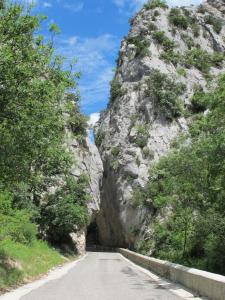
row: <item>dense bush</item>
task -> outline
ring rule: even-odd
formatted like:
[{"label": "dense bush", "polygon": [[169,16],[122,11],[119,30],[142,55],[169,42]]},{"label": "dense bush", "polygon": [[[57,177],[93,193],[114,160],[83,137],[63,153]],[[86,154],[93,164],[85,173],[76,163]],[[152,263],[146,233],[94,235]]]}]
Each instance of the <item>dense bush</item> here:
[{"label": "dense bush", "polygon": [[182,29],[187,29],[189,25],[189,18],[182,14],[181,10],[177,8],[172,8],[169,15],[169,19],[170,23],[177,27],[181,28]]},{"label": "dense bush", "polygon": [[152,22],[150,22],[148,26],[148,29],[150,32],[155,31],[158,29],[156,25]]},{"label": "dense bush", "polygon": [[189,67],[193,66],[200,70],[201,72],[205,73],[209,73],[210,69],[212,66],[217,67],[221,66],[225,58],[224,54],[215,52],[214,53],[210,53],[200,48],[193,48],[185,53],[183,61],[186,66]]},{"label": "dense bush", "polygon": [[205,6],[201,4],[202,5],[199,5],[197,12],[201,14],[204,14],[208,11],[207,10]]},{"label": "dense bush", "polygon": [[86,138],[87,124],[87,117],[80,112],[79,105],[79,97],[76,95],[72,93],[67,93],[65,96],[66,100],[67,98],[66,113],[68,114],[67,121],[68,126],[71,130],[72,132],[75,136],[78,141],[82,141]]},{"label": "dense bush", "polygon": [[192,37],[188,35],[183,33],[184,34],[181,34],[182,39],[183,39],[186,44],[189,50],[190,49],[192,48],[195,47],[195,43]]},{"label": "dense bush", "polygon": [[199,37],[200,35],[200,26],[198,25],[196,20],[195,19],[191,19],[193,20],[190,20],[190,24],[194,37]]},{"label": "dense bush", "polygon": [[191,99],[191,109],[194,113],[198,113],[203,112],[209,107],[210,101],[209,97],[202,91],[196,91]]},{"label": "dense bush", "polygon": [[147,127],[144,125],[137,125],[136,128],[137,134],[136,132],[135,142],[138,146],[142,148],[146,146],[148,141],[149,136],[149,132]]},{"label": "dense bush", "polygon": [[145,202],[146,199],[145,198],[146,195],[144,190],[141,188],[137,188],[135,189],[134,189],[131,200],[131,202],[130,202],[132,206],[136,208],[139,207],[143,206]]},{"label": "dense bush", "polygon": [[205,73],[208,73],[210,69],[210,54],[206,51],[199,48],[193,48],[193,49],[186,52],[185,57],[185,65],[188,67],[194,66],[195,67],[201,71]]},{"label": "dense bush", "polygon": [[0,242],[9,239],[15,242],[26,244],[31,244],[35,240],[37,232],[36,226],[30,222],[30,216],[27,211],[23,210],[17,210],[13,209],[12,202],[13,199],[11,194],[5,191],[0,191]]},{"label": "dense bush", "polygon": [[182,102],[180,96],[185,92],[185,86],[170,79],[168,75],[164,74],[157,70],[154,70],[147,80],[148,87],[147,94],[155,100],[155,103],[159,108],[161,112],[167,119],[171,121],[175,118],[182,116]]},{"label": "dense bush", "polygon": [[70,177],[66,178],[65,182],[62,186],[58,188],[54,194],[46,196],[45,200],[41,206],[40,219],[41,230],[48,235],[52,242],[59,242],[66,240],[71,232],[73,232],[78,229],[85,227],[88,221],[87,204],[88,198],[86,193],[87,179],[85,176],[81,177],[77,180]]},{"label": "dense bush", "polygon": [[186,77],[187,75],[187,71],[183,68],[177,68],[176,71],[178,75]]},{"label": "dense bush", "polygon": [[121,150],[120,146],[116,146],[112,148],[111,153],[114,157],[116,157],[120,154]]},{"label": "dense bush", "polygon": [[136,50],[135,57],[139,57],[142,58],[149,55],[150,54],[149,50],[150,42],[143,37],[141,36],[137,36],[133,37],[128,37],[127,40],[128,43],[133,44],[136,46]]},{"label": "dense bush", "polygon": [[212,25],[215,32],[218,34],[221,32],[223,25],[223,24],[222,20],[218,18],[211,15],[206,15],[204,19],[205,23],[208,24]]},{"label": "dense bush", "polygon": [[103,132],[98,132],[95,136],[95,144],[98,146],[96,147],[100,147],[105,137],[105,133]]},{"label": "dense bush", "polygon": [[165,51],[171,51],[175,46],[175,42],[171,40],[166,36],[164,31],[155,31],[152,35],[153,39],[158,43],[162,45]]},{"label": "dense bush", "polygon": [[168,8],[168,4],[167,6],[166,1],[162,0],[149,0],[144,6],[146,10],[157,8]]},{"label": "dense bush", "polygon": [[110,95],[110,102],[112,103],[119,97],[121,97],[125,95],[125,91],[122,87],[122,85],[117,78],[115,78],[111,81],[110,86],[111,84]]},{"label": "dense bush", "polygon": [[160,55],[160,59],[164,60],[165,62],[174,64],[176,66],[180,63],[182,63],[182,55],[178,52],[172,51],[174,50],[169,50],[171,51],[163,51]]}]

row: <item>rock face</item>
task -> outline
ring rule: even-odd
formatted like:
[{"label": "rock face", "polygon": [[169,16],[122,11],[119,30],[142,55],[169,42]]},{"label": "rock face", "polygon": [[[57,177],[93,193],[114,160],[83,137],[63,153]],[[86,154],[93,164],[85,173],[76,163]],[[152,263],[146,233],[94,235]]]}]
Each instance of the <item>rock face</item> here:
[{"label": "rock face", "polygon": [[[94,221],[98,212],[100,208],[100,187],[103,171],[103,167],[99,152],[96,146],[92,143],[88,137],[86,139],[83,143],[79,143],[73,136],[71,132],[67,132],[68,137],[67,140],[67,145],[70,150],[73,154],[76,163],[72,167],[71,171],[72,175],[78,178],[80,175],[85,174],[88,178],[88,186],[87,191],[90,197],[90,201],[88,204],[88,209],[90,217],[90,222]],[[87,228],[83,228],[85,229],[70,234],[71,238],[79,255],[85,253],[86,243],[86,234]]]},{"label": "rock face", "polygon": [[132,246],[139,238],[147,236],[152,213],[151,208],[142,208],[134,203],[134,193],[141,187],[145,187],[150,167],[170,150],[175,138],[187,131],[191,120],[190,105],[191,99],[196,91],[208,89],[214,78],[224,71],[225,31],[225,1],[209,0],[200,6],[175,9],[146,5],[136,16],[132,21],[132,26],[127,38],[122,41],[115,77],[112,82],[111,99],[107,110],[102,112],[100,120],[95,129],[96,142],[103,162],[104,171],[103,175],[101,199],[101,209],[97,218],[100,240],[103,244],[113,246]]}]

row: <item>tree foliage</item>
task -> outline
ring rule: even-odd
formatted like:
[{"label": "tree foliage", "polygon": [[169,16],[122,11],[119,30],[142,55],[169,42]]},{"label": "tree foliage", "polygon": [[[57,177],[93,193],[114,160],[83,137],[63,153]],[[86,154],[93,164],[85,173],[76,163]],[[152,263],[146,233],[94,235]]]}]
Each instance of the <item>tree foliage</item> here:
[{"label": "tree foliage", "polygon": [[[63,59],[55,54],[53,46],[53,36],[60,32],[56,24],[51,25],[50,30],[52,37],[51,41],[45,42],[43,36],[38,33],[45,17],[34,15],[29,8],[17,3],[13,4],[8,3],[0,7],[0,135],[0,185],[12,194],[12,206],[17,208],[14,215],[6,217],[2,213],[0,222],[4,222],[4,219],[20,218],[24,212],[24,208],[28,209],[33,221],[37,220],[42,224],[40,213],[42,199],[58,182],[71,180],[70,169],[73,163],[73,159],[69,151],[65,146],[66,128],[72,131],[78,140],[84,139],[86,134],[86,119],[79,112],[77,85],[77,80],[80,74],[64,67]],[[73,216],[70,220],[71,224],[76,225],[77,220],[86,218],[85,202],[80,202],[73,194],[75,190],[71,190],[70,196],[66,195],[63,201],[68,202],[75,207]],[[58,196],[58,189],[54,201],[59,210],[64,208],[56,201],[62,201]],[[82,184],[83,192],[82,196],[85,201],[85,186]],[[62,214],[61,224],[63,232],[63,217],[67,218]],[[77,182],[75,186],[78,190],[81,188]],[[26,222],[28,218],[24,217]],[[62,186],[62,194],[64,186]]]}]

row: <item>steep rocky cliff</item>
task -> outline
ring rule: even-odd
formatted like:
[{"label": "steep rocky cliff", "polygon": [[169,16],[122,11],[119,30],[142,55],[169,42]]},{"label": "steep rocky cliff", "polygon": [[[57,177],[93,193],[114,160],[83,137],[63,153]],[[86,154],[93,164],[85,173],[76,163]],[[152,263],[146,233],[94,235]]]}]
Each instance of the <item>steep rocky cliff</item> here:
[{"label": "steep rocky cliff", "polygon": [[[79,178],[79,176],[84,175],[88,176],[88,181],[87,192],[89,196],[90,200],[88,204],[88,210],[90,218],[90,223],[95,221],[96,216],[100,209],[100,185],[102,177],[103,169],[102,162],[97,148],[90,140],[87,133],[86,140],[83,140],[82,143],[78,141],[73,136],[72,132],[68,131],[67,134],[67,143],[68,147],[73,155],[75,159],[75,163],[71,169],[71,173],[74,177]],[[75,245],[76,249],[79,254],[84,254],[86,246],[86,242],[87,228],[83,228],[82,230],[71,233],[71,237]]]},{"label": "steep rocky cliff", "polygon": [[225,0],[208,0],[203,5],[172,9],[168,7],[161,1],[150,1],[131,21],[131,29],[128,35],[122,42],[118,60],[116,73],[111,85],[111,98],[107,110],[103,112],[95,130],[96,142],[100,152],[104,167],[101,198],[102,198],[101,210],[97,220],[99,229],[100,241],[104,244],[114,246],[132,246],[139,237],[147,236],[152,213],[151,206],[142,208],[138,204],[138,189],[145,186],[151,166],[168,152],[177,137],[187,131],[192,119],[190,110],[192,97],[197,91],[206,90],[213,84],[214,80],[220,73],[225,71],[224,61],[225,41]]}]

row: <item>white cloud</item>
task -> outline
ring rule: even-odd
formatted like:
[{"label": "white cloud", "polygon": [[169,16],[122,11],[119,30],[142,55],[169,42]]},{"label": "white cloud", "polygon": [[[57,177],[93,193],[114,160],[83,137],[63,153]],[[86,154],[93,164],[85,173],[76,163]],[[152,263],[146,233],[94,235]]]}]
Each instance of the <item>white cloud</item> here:
[{"label": "white cloud", "polygon": [[76,66],[76,70],[81,71],[81,81],[80,79],[79,84],[81,95],[81,108],[87,113],[92,112],[96,106],[101,107],[105,106],[108,99],[109,89],[109,85],[114,73],[112,70],[115,63],[111,63],[116,55],[120,43],[119,39],[112,35],[108,34],[104,34],[96,37],[86,38],[76,36],[78,37],[67,37],[62,38],[58,37],[56,41],[56,45],[57,53],[67,58],[70,60],[75,57],[78,61]]},{"label": "white cloud", "polygon": [[68,40],[68,44],[71,46],[74,46],[77,42],[77,37],[76,36],[72,36],[74,37],[70,37]]},{"label": "white cloud", "polygon": [[192,4],[197,5],[203,2],[203,0],[168,0],[167,3],[172,6],[183,6],[194,5]]},{"label": "white cloud", "polygon": [[105,67],[107,67],[107,59],[105,58],[108,53],[113,53],[118,45],[119,45],[119,41],[112,35],[108,34],[104,34],[97,37],[92,38],[70,37],[66,39],[59,39],[58,42],[59,45],[57,45],[58,52],[68,59],[75,57],[78,59],[78,68],[86,75],[93,73],[100,69],[100,71]]},{"label": "white cloud", "polygon": [[35,7],[38,3],[38,1],[36,0],[24,0],[24,3],[30,5],[35,5]]},{"label": "white cloud", "polygon": [[109,93],[109,82],[112,80],[114,73],[112,70],[112,66],[109,66],[105,68],[96,72],[96,76],[94,76],[86,81],[81,83],[80,87],[81,95],[85,95],[82,99],[81,104],[82,108],[86,108],[89,106],[105,102],[107,102]]},{"label": "white cloud", "polygon": [[49,2],[44,2],[43,5],[44,8],[48,8],[52,7],[52,4]]},{"label": "white cloud", "polygon": [[128,8],[133,10],[134,9],[136,10],[142,7],[145,2],[146,4],[147,0],[113,0],[113,3],[119,7],[120,9],[128,7]]},{"label": "white cloud", "polygon": [[80,12],[84,7],[84,3],[82,2],[74,3],[70,3],[66,2],[63,6],[64,8],[76,13],[76,12]]},{"label": "white cloud", "polygon": [[[144,4],[148,2],[148,0],[112,0],[115,5],[117,5],[120,10],[123,9],[127,10],[127,8],[131,11],[136,11],[141,8]],[[166,2],[171,6],[184,6],[194,4],[199,4],[204,1],[202,0],[167,0]]]},{"label": "white cloud", "polygon": [[88,122],[88,125],[92,127],[97,123],[100,117],[100,113],[96,112],[97,113],[92,113],[90,116],[90,118]]}]

